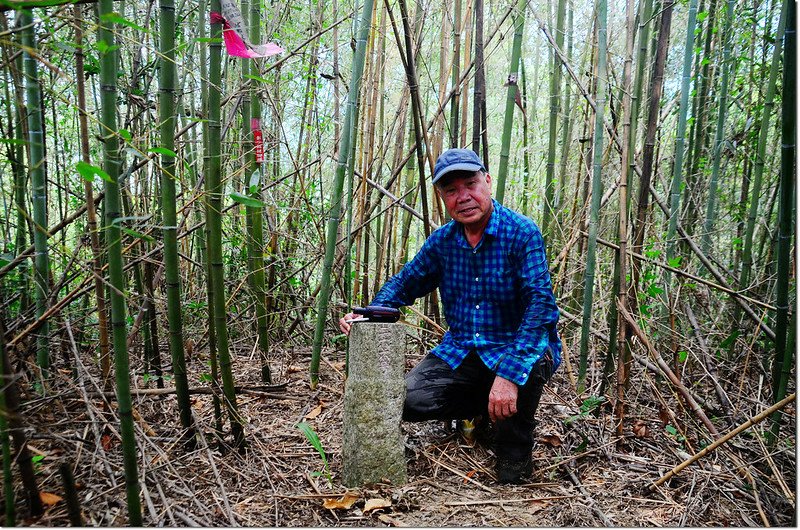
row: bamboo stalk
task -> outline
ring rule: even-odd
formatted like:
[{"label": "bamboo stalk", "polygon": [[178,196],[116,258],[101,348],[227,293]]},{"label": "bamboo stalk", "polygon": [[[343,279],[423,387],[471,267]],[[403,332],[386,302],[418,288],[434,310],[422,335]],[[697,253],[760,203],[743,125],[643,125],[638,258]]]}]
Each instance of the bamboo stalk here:
[{"label": "bamboo stalk", "polygon": [[[175,189],[176,171],[175,158],[167,154],[161,154],[161,199],[163,222],[164,265],[166,277],[167,313],[169,332],[169,344],[176,387],[178,391],[177,398],[181,424],[186,430],[192,427],[191,408],[187,391],[188,387],[182,326],[182,315],[181,292],[177,237],[176,188]],[[175,148],[174,138],[175,134],[174,98],[176,70],[175,57],[175,11],[174,0],[160,0],[160,13],[159,22],[160,32],[161,64],[159,71],[159,114],[161,147],[173,152]]]},{"label": "bamboo stalk", "polygon": [[[542,216],[542,233],[546,241],[550,240],[551,232],[550,223],[553,222],[554,213],[557,209],[554,203],[554,190],[557,129],[561,98],[560,89],[561,91],[562,68],[554,50],[552,56],[550,84],[550,107],[548,137],[548,146],[546,168],[544,202],[544,208]],[[566,6],[566,0],[559,0],[556,18],[556,43],[559,48],[563,48],[564,40],[564,29]]]},{"label": "bamboo stalk", "polygon": [[[635,21],[633,0],[626,0],[626,42],[622,89],[623,129],[621,168],[619,191],[619,202],[620,208],[618,224],[618,240],[619,248],[615,255],[615,271],[613,293],[616,302],[612,307],[609,329],[611,333],[616,333],[616,337],[609,343],[609,365],[613,363],[613,350],[616,350],[617,360],[616,387],[616,401],[614,407],[614,416],[617,423],[616,431],[618,436],[624,435],[623,422],[625,415],[625,392],[627,388],[631,362],[630,350],[626,345],[626,327],[618,322],[617,305],[627,309],[627,278],[628,264],[627,253],[628,231],[628,212],[629,204],[628,185],[630,169],[630,159],[632,155],[630,139],[631,135],[632,115],[631,74],[635,33],[634,27]],[[616,348],[611,349],[611,344],[615,344]]]},{"label": "bamboo stalk", "polygon": [[[106,301],[101,272],[101,252],[93,187],[91,182],[84,180],[84,189],[86,196],[86,207],[88,228],[93,257],[92,262],[94,277],[95,296],[97,307],[100,359],[103,387],[110,388],[111,359],[110,355]],[[83,161],[87,163],[91,162],[85,95],[84,55],[83,48],[83,23],[80,7],[74,6],[76,50],[75,54],[76,64],[76,79],[78,114],[80,130],[81,153]]]},{"label": "bamboo stalk", "polygon": [[[675,141],[673,176],[671,186],[671,192],[670,209],[667,234],[667,261],[674,259],[676,245],[674,240],[680,209],[680,199],[683,182],[683,171],[684,151],[690,90],[691,70],[693,57],[697,6],[697,0],[691,0],[689,5],[686,41],[685,39],[678,122]],[[665,276],[665,298],[670,297],[671,276]]]},{"label": "bamboo stalk", "polygon": [[607,5],[606,0],[598,0],[596,5],[598,34],[598,66],[594,128],[593,155],[592,190],[586,261],[586,267],[584,279],[583,317],[580,344],[580,359],[577,390],[579,394],[585,390],[589,351],[589,341],[593,304],[597,235],[602,185],[603,136],[604,126],[604,107],[606,102],[607,64]]},{"label": "bamboo stalk", "polygon": [[727,113],[729,76],[731,68],[731,49],[733,45],[733,34],[735,30],[733,23],[734,17],[735,0],[729,0],[726,9],[722,76],[720,83],[718,106],[718,115],[713,150],[712,174],[709,183],[708,198],[706,216],[701,245],[701,249],[708,254],[712,248],[711,237],[716,215],[717,191],[724,136],[724,130]]},{"label": "bamboo stalk", "polygon": [[[17,462],[21,480],[26,494],[29,508],[31,515],[38,516],[44,512],[44,507],[40,495],[32,460],[32,455],[28,446],[24,426],[21,421],[20,406],[20,394],[12,370],[5,341],[5,331],[4,319],[0,318],[0,374],[3,378],[0,390],[3,400],[2,404],[3,419],[6,423],[2,432],[10,433],[15,449],[13,460],[10,454],[8,461],[9,465],[12,460]],[[6,502],[13,501],[13,487],[5,490]],[[4,476],[6,476],[6,459],[4,454]]]},{"label": "bamboo stalk", "polygon": [[701,459],[739,434],[752,426],[757,424],[795,400],[797,394],[793,393],[776,404],[750,419],[725,435],[719,438],[694,455],[684,461],[649,486],[649,491],[654,491],[668,480],[693,463]]},{"label": "bamboo stalk", "polygon": [[758,133],[757,151],[755,157],[754,174],[744,240],[744,246],[742,256],[742,265],[739,284],[739,289],[749,289],[749,284],[753,258],[752,254],[754,233],[758,214],[765,163],[767,142],[770,132],[770,121],[772,112],[774,108],[774,97],[778,72],[781,68],[781,60],[782,44],[789,2],[783,2],[773,53]]},{"label": "bamboo stalk", "polygon": [[346,112],[332,192],[330,211],[328,215],[325,255],[317,307],[317,319],[312,349],[312,358],[310,368],[310,379],[312,388],[316,388],[319,378],[319,366],[331,288],[331,278],[333,262],[335,256],[337,233],[341,211],[341,204],[346,166],[347,166],[354,134],[354,115],[357,107],[365,56],[367,40],[372,21],[373,0],[365,0],[359,24],[359,32],[353,62],[353,68]]},{"label": "bamboo stalk", "polygon": [[126,341],[126,303],[122,293],[124,289],[123,260],[121,245],[121,230],[117,219],[120,215],[120,193],[119,186],[121,161],[117,128],[117,78],[118,66],[117,40],[112,21],[108,20],[114,11],[113,0],[101,0],[99,7],[99,24],[98,41],[104,43],[105,52],[100,54],[101,118],[103,129],[103,169],[111,178],[104,181],[105,191],[104,209],[105,221],[105,238],[108,254],[109,283],[113,287],[110,291],[111,319],[117,396],[123,452],[124,472],[130,526],[142,526],[142,513],[139,495],[138,470],[130,388],[130,365]]},{"label": "bamboo stalk", "polygon": [[[40,102],[40,91],[36,57],[38,53],[34,30],[33,18],[30,10],[22,10],[20,14],[20,23],[23,27],[22,35],[25,90],[28,103],[27,110],[29,162],[28,166],[31,182],[33,223],[34,227],[33,236],[35,250],[34,259],[34,297],[36,305],[36,316],[40,317],[46,310],[46,303],[49,293],[50,260],[48,251],[47,216],[48,201],[47,196],[47,179],[45,171],[44,135]],[[44,321],[38,331],[36,337],[36,360],[39,371],[39,381],[43,391],[46,381],[49,377],[49,323]]]},{"label": "bamboo stalk", "polygon": [[497,182],[495,192],[495,199],[502,205],[505,193],[505,184],[508,171],[512,128],[515,109],[515,101],[518,96],[518,75],[524,27],[526,4],[526,0],[519,0],[513,23],[515,28],[510,65],[510,70],[507,81],[507,90],[503,129],[501,141],[500,158],[497,175]]},{"label": "bamboo stalk", "polygon": [[[786,30],[784,36],[784,80],[782,88],[782,102],[781,109],[782,127],[779,220],[779,231],[777,247],[777,266],[775,342],[775,355],[773,363],[773,394],[776,401],[782,398],[788,386],[792,364],[793,349],[787,341],[787,333],[794,333],[788,328],[790,307],[789,302],[791,275],[790,268],[792,256],[793,230],[793,209],[794,187],[796,172],[795,162],[796,152],[796,68],[797,64],[796,49],[796,3],[789,3]],[[777,439],[780,425],[780,418],[777,414],[773,419],[770,432],[773,441]],[[792,314],[792,319],[796,320],[796,315]]]}]

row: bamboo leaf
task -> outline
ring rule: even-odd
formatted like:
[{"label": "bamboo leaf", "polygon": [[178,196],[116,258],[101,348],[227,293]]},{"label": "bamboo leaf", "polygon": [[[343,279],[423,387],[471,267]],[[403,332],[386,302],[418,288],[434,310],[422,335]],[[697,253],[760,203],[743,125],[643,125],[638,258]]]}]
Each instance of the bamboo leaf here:
[{"label": "bamboo leaf", "polygon": [[263,77],[257,75],[245,74],[244,77],[250,79],[268,84],[272,84],[272,81],[269,80]]},{"label": "bamboo leaf", "polygon": [[137,231],[124,227],[120,227],[121,230],[132,237],[145,240],[149,242],[153,242],[155,240],[152,237]]},{"label": "bamboo leaf", "polygon": [[327,462],[327,456],[325,452],[321,442],[317,434],[311,426],[306,422],[301,422],[297,424],[297,428],[301,431],[311,444],[318,452],[322,456],[323,461]]},{"label": "bamboo leaf", "polygon": [[143,27],[136,24],[119,14],[114,12],[101,15],[100,20],[105,23],[115,23],[129,27],[145,33],[150,33],[150,31]]},{"label": "bamboo leaf", "polygon": [[102,169],[82,161],[81,161],[76,164],[76,169],[83,179],[89,182],[93,182],[96,175],[103,180],[109,182],[113,182],[112,178]]},{"label": "bamboo leaf", "polygon": [[259,191],[260,171],[257,169],[251,174],[248,185],[248,190],[250,194],[254,194]]},{"label": "bamboo leaf", "polygon": [[154,147],[149,149],[148,148],[148,152],[151,152],[159,154],[166,156],[169,156],[174,158],[178,156],[173,150],[163,147]]},{"label": "bamboo leaf", "polygon": [[234,201],[244,205],[248,207],[259,208],[265,207],[265,204],[261,201],[247,196],[237,192],[233,192],[229,195]]}]

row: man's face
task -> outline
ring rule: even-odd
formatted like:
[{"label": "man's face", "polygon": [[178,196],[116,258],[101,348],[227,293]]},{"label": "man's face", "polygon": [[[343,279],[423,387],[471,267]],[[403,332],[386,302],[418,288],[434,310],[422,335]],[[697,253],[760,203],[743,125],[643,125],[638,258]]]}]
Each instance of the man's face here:
[{"label": "man's face", "polygon": [[485,226],[492,212],[491,187],[491,178],[489,174],[477,170],[474,174],[457,172],[454,176],[447,178],[442,185],[437,185],[437,190],[444,202],[449,215],[456,221],[468,226]]}]

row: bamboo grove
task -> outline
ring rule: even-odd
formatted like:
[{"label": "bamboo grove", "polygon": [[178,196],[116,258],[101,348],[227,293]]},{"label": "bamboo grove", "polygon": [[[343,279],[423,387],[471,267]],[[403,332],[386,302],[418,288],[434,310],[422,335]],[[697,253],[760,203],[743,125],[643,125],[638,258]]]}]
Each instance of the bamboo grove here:
[{"label": "bamboo grove", "polygon": [[[0,181],[0,350],[3,354],[2,433],[7,525],[15,524],[11,461],[19,468],[30,513],[41,512],[24,433],[37,429],[16,413],[27,399],[53,399],[78,372],[92,373],[101,391],[114,392],[130,525],[143,525],[136,452],[143,442],[134,429],[130,390],[151,386],[176,389],[175,421],[188,447],[197,442],[189,394],[198,386],[211,387],[218,438],[244,452],[249,434],[237,406],[236,365],[251,358],[265,387],[280,383],[279,351],[302,349],[311,387],[325,380],[325,353],[346,347],[334,324],[347,307],[368,304],[384,280],[400,269],[431,232],[448,221],[429,180],[437,154],[450,146],[471,147],[486,159],[499,201],[535,219],[546,238],[567,363],[561,373],[575,392],[564,400],[605,400],[617,437],[629,436],[643,370],[658,373],[658,385],[680,396],[683,420],[707,442],[795,390],[795,3],[770,0],[597,0],[594,4],[569,0],[392,0],[240,1],[250,43],[274,41],[286,50],[274,57],[242,59],[225,52],[219,0],[108,0],[75,4],[52,0],[0,0],[0,83],[2,90]],[[404,314],[428,343],[445,328],[435,293]],[[781,436],[781,413],[774,414],[768,431],[770,445],[792,443]]]}]

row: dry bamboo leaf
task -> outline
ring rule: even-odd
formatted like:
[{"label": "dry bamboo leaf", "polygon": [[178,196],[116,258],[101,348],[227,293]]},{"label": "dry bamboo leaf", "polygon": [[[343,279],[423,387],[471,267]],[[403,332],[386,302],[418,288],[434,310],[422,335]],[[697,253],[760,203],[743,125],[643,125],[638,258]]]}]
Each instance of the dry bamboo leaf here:
[{"label": "dry bamboo leaf", "polygon": [[560,437],[556,434],[549,434],[540,437],[540,441],[549,445],[553,447],[559,447],[562,445],[562,441]]},{"label": "dry bamboo leaf", "polygon": [[345,366],[345,362],[343,361],[339,362],[336,362],[330,363],[331,367],[332,367],[337,370],[344,370]]},{"label": "dry bamboo leaf", "polygon": [[645,422],[641,420],[637,420],[633,425],[632,429],[634,436],[639,438],[643,438],[648,435],[648,431],[647,426]]},{"label": "dry bamboo leaf", "polygon": [[378,516],[379,520],[386,524],[390,526],[397,527],[403,527],[407,526],[400,521],[385,514],[379,514]]},{"label": "dry bamboo leaf", "polygon": [[135,420],[140,423],[141,427],[148,436],[152,437],[156,437],[157,435],[149,425],[140,414],[136,408],[132,408],[132,415]]},{"label": "dry bamboo leaf", "polygon": [[357,501],[359,497],[350,493],[346,493],[344,496],[337,499],[333,498],[328,498],[324,499],[323,506],[324,508],[333,510],[334,509],[346,510],[351,508],[356,501]]},{"label": "dry bamboo leaf", "polygon": [[54,505],[63,500],[60,496],[51,493],[45,492],[40,492],[40,498],[43,504],[48,505]]},{"label": "dry bamboo leaf", "polygon": [[105,434],[101,436],[101,444],[102,446],[105,451],[109,451],[112,447],[112,438],[109,434]]},{"label": "dry bamboo leaf", "polygon": [[671,417],[668,411],[662,406],[659,410],[659,420],[660,418],[662,428],[666,426],[669,422],[670,424]]},{"label": "dry bamboo leaf", "polygon": [[305,418],[304,419],[310,420],[316,418],[322,412],[323,406],[321,403],[320,404],[303,417]]},{"label": "dry bamboo leaf", "polygon": [[366,501],[363,509],[363,513],[366,514],[371,511],[378,509],[391,507],[391,501],[381,498],[374,498]]}]

